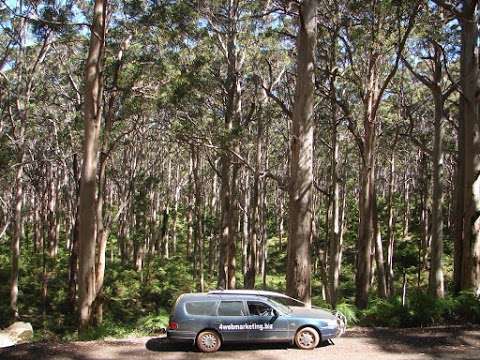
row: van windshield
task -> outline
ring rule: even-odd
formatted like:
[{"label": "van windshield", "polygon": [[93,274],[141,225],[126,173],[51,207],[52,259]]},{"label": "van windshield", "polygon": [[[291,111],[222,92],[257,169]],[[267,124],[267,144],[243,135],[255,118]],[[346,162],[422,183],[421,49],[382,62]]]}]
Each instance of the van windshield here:
[{"label": "van windshield", "polygon": [[287,306],[280,303],[270,298],[268,298],[268,302],[269,302],[278,310],[279,310],[283,313],[287,314],[293,311],[292,310]]}]

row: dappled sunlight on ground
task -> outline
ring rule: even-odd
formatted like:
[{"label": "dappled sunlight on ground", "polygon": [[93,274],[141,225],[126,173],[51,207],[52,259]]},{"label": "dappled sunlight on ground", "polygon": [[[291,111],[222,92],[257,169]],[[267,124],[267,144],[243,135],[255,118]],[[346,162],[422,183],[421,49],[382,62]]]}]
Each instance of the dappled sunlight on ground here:
[{"label": "dappled sunlight on ground", "polygon": [[454,328],[404,329],[375,329],[355,328],[348,331],[345,337],[334,340],[334,345],[324,341],[317,349],[310,351],[299,350],[289,344],[233,345],[224,345],[218,353],[210,354],[199,353],[190,343],[172,343],[163,336],[122,340],[78,342],[60,344],[46,343],[25,344],[6,349],[0,349],[0,360],[26,360],[33,359],[66,360],[102,360],[157,359],[168,360],[223,359],[248,360],[253,358],[257,360],[312,360],[316,359],[329,360],[422,360],[449,359],[476,360],[480,359],[480,328],[471,328],[458,327]]}]

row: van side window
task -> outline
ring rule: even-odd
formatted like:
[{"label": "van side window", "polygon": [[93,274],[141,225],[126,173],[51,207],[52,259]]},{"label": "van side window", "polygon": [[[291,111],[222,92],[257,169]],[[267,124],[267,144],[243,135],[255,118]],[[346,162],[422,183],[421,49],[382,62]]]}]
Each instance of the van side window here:
[{"label": "van side window", "polygon": [[261,302],[252,301],[248,301],[247,303],[250,315],[257,316],[273,316],[274,314],[273,308],[266,304]]},{"label": "van side window", "polygon": [[241,301],[221,301],[220,305],[218,309],[218,315],[221,316],[243,316],[245,315],[244,311],[243,302]]},{"label": "van side window", "polygon": [[213,316],[215,315],[216,303],[215,301],[195,301],[193,302],[187,302],[185,305],[186,310],[188,314],[192,315],[207,316]]}]

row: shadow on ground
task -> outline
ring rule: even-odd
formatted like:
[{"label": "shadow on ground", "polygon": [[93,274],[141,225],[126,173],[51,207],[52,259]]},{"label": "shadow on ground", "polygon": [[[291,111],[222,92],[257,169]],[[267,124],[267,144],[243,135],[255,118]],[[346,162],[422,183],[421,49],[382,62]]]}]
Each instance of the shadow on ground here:
[{"label": "shadow on ground", "polygon": [[[352,331],[347,333],[345,337],[354,338],[365,338],[371,344],[375,345],[383,351],[390,353],[424,353],[432,356],[437,359],[449,358],[452,354],[456,355],[473,350],[478,350],[480,347],[480,326],[453,326],[451,327],[419,328],[405,329],[367,328]],[[464,360],[477,360],[480,358],[478,352],[470,357],[467,353]]]},{"label": "shadow on ground", "polygon": [[[145,346],[148,350],[156,352],[199,352],[191,342],[173,342],[164,337],[159,337],[157,338],[153,338],[147,341]],[[266,350],[283,350],[294,347],[287,343],[274,343],[252,344],[239,343],[237,344],[223,344],[218,352],[239,351]],[[322,342],[318,347],[325,347],[332,345],[328,342]]]},{"label": "shadow on ground", "polygon": [[78,351],[78,349],[65,347],[66,348],[58,347],[52,348],[49,343],[37,343],[33,344],[26,344],[0,349],[0,360],[31,360],[49,359],[54,358],[60,360],[91,360],[91,357]]}]

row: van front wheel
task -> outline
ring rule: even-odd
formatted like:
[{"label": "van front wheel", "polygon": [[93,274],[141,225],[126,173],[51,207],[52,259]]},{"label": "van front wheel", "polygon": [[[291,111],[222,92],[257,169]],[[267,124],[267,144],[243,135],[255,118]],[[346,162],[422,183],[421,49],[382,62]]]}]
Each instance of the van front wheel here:
[{"label": "van front wheel", "polygon": [[311,350],[315,348],[318,344],[320,340],[320,337],[317,331],[313,328],[309,327],[306,327],[301,329],[296,333],[295,338],[295,343],[298,348],[307,350]]},{"label": "van front wheel", "polygon": [[196,346],[201,352],[205,352],[210,353],[215,352],[219,349],[221,345],[221,341],[220,336],[215,331],[205,330],[198,334],[196,341]]}]

